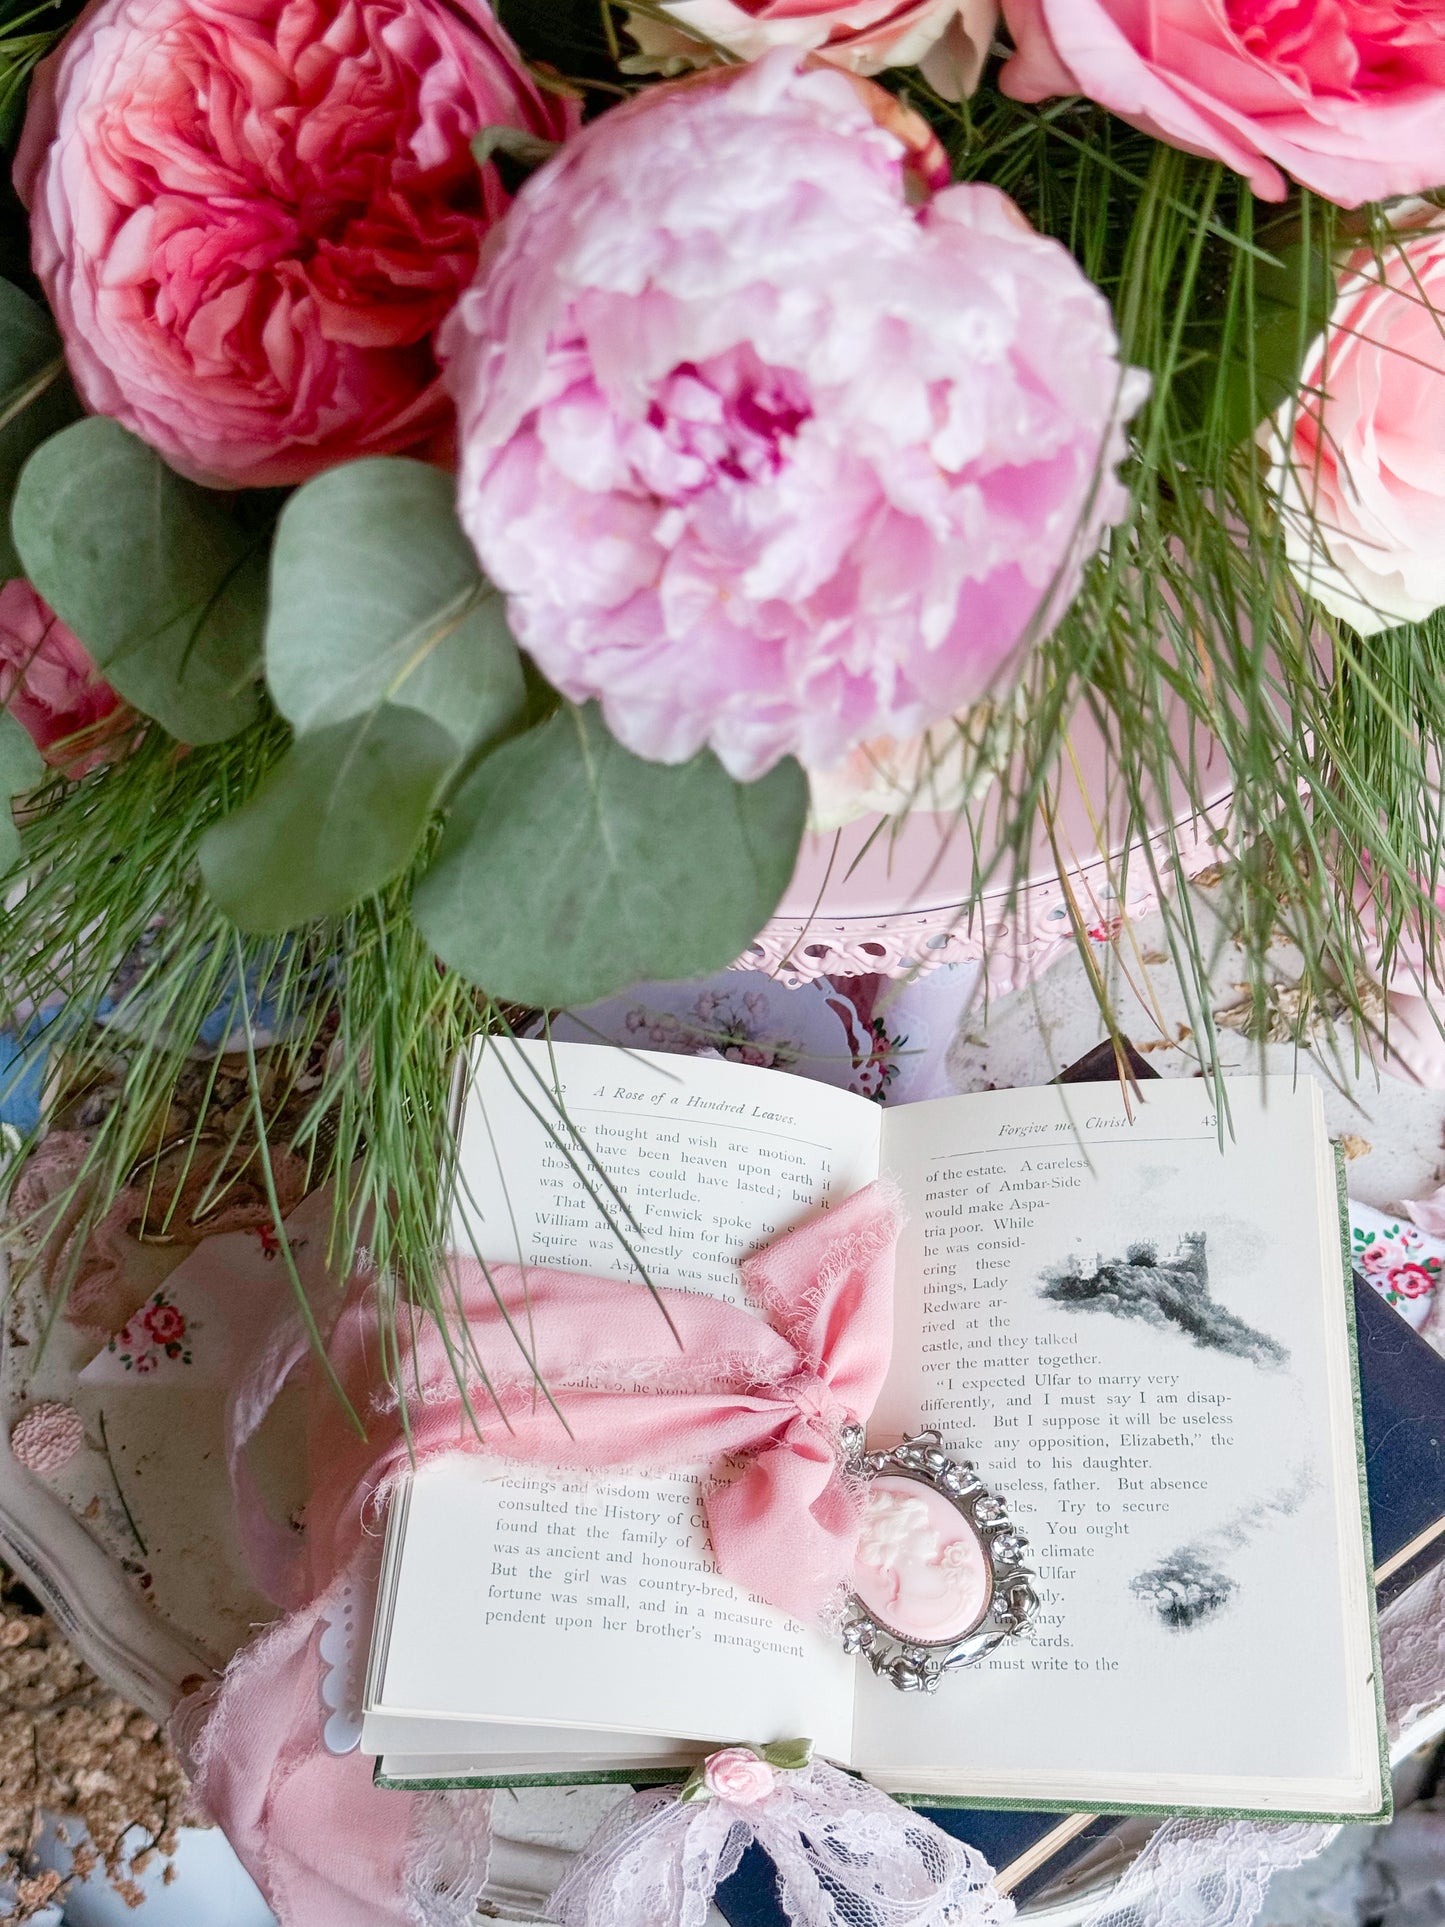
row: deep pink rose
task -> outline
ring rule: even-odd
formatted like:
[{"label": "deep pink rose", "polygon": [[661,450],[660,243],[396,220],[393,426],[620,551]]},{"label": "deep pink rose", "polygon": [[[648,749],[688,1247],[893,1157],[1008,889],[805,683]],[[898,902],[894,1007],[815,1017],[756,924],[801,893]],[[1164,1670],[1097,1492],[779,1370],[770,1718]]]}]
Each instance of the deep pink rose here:
[{"label": "deep pink rose", "polygon": [[974,92],[992,40],[998,14],[998,0],[662,0],[674,27],[656,15],[628,14],[627,29],[642,50],[642,57],[624,63],[631,69],[668,71],[709,58],[709,42],[751,60],[779,46],[815,52],[824,60],[866,77],[889,67],[919,65],[928,81],[948,98],[957,99]]},{"label": "deep pink rose", "polygon": [[36,75],[15,172],[31,214],[33,254],[86,405],[121,421],[188,475],[228,485],[292,484],[349,457],[417,448],[447,431],[451,410],[437,376],[432,333],[474,271],[482,239],[506,205],[494,168],[478,168],[467,143],[481,125],[507,123],[560,139],[569,116],[531,81],[484,1],[480,0],[96,0]]},{"label": "deep pink rose", "polygon": [[[872,737],[908,738],[978,698],[1067,603],[1086,560],[1129,502],[1114,473],[1145,378],[1121,367],[1109,305],[1062,246],[1035,233],[1004,194],[987,185],[950,185],[892,94],[782,50],[719,78],[655,88],[593,122],[525,185],[488,261],[441,333],[448,382],[459,403],[459,514],[491,579],[506,593],[515,633],[556,687],[575,700],[600,699],[611,732],[642,757],[683,762],[708,743],[733,775],[751,780],[788,755],[825,770]],[[868,104],[877,95],[891,118],[878,126]]]},{"label": "deep pink rose", "polygon": [[1320,604],[1366,635],[1426,617],[1445,604],[1445,299],[1445,221],[1434,207],[1419,204],[1396,215],[1406,225],[1378,251],[1363,245],[1344,264],[1330,327],[1305,357],[1298,395],[1260,435],[1272,458],[1271,482],[1280,505],[1287,553],[1296,576]]},{"label": "deep pink rose", "polygon": [[0,587],[0,700],[24,727],[49,763],[65,768],[72,776],[82,774],[104,756],[104,748],[78,744],[70,751],[64,746],[69,739],[97,724],[118,708],[120,701],[77,638],[24,578],[13,578]]},{"label": "deep pink rose", "polygon": [[1001,71],[1001,91],[1025,102],[1079,92],[1168,143],[1224,161],[1246,177],[1256,194],[1271,201],[1285,197],[1287,176],[1345,207],[1445,184],[1445,12],[1437,0],[1003,0],[1004,16],[1018,51]]},{"label": "deep pink rose", "polygon": [[735,1806],[753,1806],[765,1800],[773,1793],[776,1783],[776,1771],[749,1748],[733,1747],[720,1750],[707,1757],[703,1769],[703,1782],[709,1792]]}]

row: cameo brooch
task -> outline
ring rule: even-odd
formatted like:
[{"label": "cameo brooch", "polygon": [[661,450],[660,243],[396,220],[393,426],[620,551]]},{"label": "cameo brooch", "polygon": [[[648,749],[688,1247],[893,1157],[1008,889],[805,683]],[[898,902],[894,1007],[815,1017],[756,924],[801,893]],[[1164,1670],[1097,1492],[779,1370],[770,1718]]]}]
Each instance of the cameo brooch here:
[{"label": "cameo brooch", "polygon": [[866,1656],[874,1672],[902,1691],[934,1691],[943,1674],[974,1663],[1028,1626],[1038,1605],[1031,1571],[1021,1562],[1026,1539],[1010,1524],[1003,1501],[984,1486],[971,1462],[951,1460],[932,1429],[913,1436],[887,1451],[866,1451],[862,1427],[850,1424],[839,1437],[845,1475],[863,1482],[863,1519],[841,1626],[845,1650]]}]

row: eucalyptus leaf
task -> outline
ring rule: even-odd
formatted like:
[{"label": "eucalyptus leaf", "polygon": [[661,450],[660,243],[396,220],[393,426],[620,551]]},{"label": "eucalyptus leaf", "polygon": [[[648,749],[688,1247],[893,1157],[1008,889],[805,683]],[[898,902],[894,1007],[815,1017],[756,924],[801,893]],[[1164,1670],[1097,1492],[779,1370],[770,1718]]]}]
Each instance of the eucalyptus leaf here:
[{"label": "eucalyptus leaf", "polygon": [[11,537],[9,511],[20,469],[36,447],[82,413],[67,372],[61,342],[48,313],[9,281],[0,280],[0,581],[24,573]]},{"label": "eucalyptus leaf", "polygon": [[521,713],[525,696],[521,663],[500,596],[484,579],[454,510],[454,480],[426,463],[384,456],[339,466],[310,481],[289,500],[278,523],[271,564],[271,594],[265,646],[268,685],[278,708],[302,734],[394,704],[422,712],[452,735],[460,757],[502,730]]},{"label": "eucalyptus leaf", "polygon": [[24,795],[41,782],[45,772],[44,761],[24,726],[7,710],[0,710],[0,874],[10,871],[22,855],[21,841],[10,806],[10,799]]},{"label": "eucalyptus leaf", "polygon": [[297,739],[247,803],[207,831],[200,844],[200,867],[210,895],[245,932],[277,933],[337,912],[381,887],[406,866],[418,846],[456,756],[454,741],[438,724],[416,711],[387,705],[377,715],[358,718]]},{"label": "eucalyptus leaf", "polygon": [[194,745],[226,739],[254,719],[266,594],[262,538],[241,528],[223,497],[175,475],[155,452],[108,418],[88,417],[50,438],[25,462],[12,509],[13,540],[32,583],[76,633],[118,693],[180,740]]},{"label": "eucalyptus leaf", "polygon": [[443,961],[496,997],[544,1007],[587,1003],[643,978],[687,978],[724,967],[739,955],[771,914],[793,871],[808,805],[806,778],[790,759],[753,784],[735,783],[709,751],[674,767],[639,759],[615,742],[591,705],[567,708],[487,756],[458,792],[435,860],[415,891],[412,908],[423,933]]}]

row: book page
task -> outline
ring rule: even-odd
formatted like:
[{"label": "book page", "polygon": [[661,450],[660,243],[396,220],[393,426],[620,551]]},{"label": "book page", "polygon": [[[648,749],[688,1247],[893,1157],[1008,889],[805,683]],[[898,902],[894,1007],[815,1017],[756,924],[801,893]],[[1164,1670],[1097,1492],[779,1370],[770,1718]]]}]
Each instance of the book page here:
[{"label": "book page", "polygon": [[[694,1476],[616,1475],[594,1483],[566,1482],[540,1469],[492,1466],[480,1476],[473,1466],[412,1486],[379,1701],[394,1711],[710,1739],[768,1740],[807,1733],[836,1758],[848,1752],[854,1667],[834,1642],[750,1597],[715,1571]],[[485,1051],[466,1107],[462,1136],[463,1193],[452,1240],[495,1262],[526,1262],[626,1277],[638,1275],[570,1165],[563,1145],[589,1144],[638,1223],[630,1233],[654,1283],[744,1302],[737,1261],[773,1237],[846,1197],[877,1175],[880,1111],[865,1100],[775,1070],[595,1046],[524,1044]],[[544,1095],[555,1070],[573,1138]]]},{"label": "book page", "polygon": [[887,1114],[883,1157],[908,1197],[892,1372],[869,1435],[878,1442],[930,1425],[996,1489],[1028,1538],[1042,1604],[1035,1635],[943,1680],[935,1698],[906,1700],[870,1675],[859,1684],[856,1756],[866,1771],[922,1789],[957,1782],[1000,1796],[1047,1786],[1082,1803],[1156,1799],[1224,1805],[1248,1783],[1260,1805],[1296,1806],[1373,1783],[1376,1749],[1369,1610],[1348,1353],[1348,1297],[1316,1088],[1231,1084],[1232,1143],[1219,1152],[1211,1088],[1187,1081],[1146,1083],[1130,1114],[1116,1084],[938,1100]]}]

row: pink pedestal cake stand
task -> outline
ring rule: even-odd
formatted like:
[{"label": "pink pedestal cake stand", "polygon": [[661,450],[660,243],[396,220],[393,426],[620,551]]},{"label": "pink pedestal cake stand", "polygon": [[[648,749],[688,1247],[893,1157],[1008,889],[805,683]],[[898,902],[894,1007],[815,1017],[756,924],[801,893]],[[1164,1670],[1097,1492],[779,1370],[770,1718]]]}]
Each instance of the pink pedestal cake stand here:
[{"label": "pink pedestal cake stand", "polygon": [[[1225,838],[1230,776],[1219,746],[1195,746],[1206,803],[1205,815],[1189,811],[1181,794],[1172,828],[1162,820],[1131,846],[1119,771],[1090,716],[1080,713],[1050,803],[1058,856],[1041,821],[1036,832],[1026,882],[1012,897],[1010,859],[1000,859],[971,915],[963,909],[971,894],[977,853],[968,832],[953,816],[916,811],[900,821],[869,816],[840,831],[806,836],[795,875],[773,918],[734,967],[768,972],[790,986],[825,976],[873,973],[903,976],[950,962],[983,964],[991,991],[1001,995],[1031,980],[1074,940],[1068,898],[1071,894],[1085,929],[1101,941],[1116,933],[1123,919],[1140,917],[1157,906],[1160,880],[1172,871],[1192,877],[1217,860]],[[977,860],[987,866],[992,849],[987,818]],[[1187,721],[1180,719],[1179,740],[1187,737]]]}]

